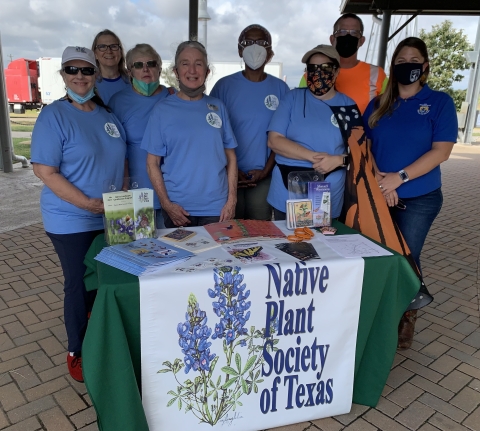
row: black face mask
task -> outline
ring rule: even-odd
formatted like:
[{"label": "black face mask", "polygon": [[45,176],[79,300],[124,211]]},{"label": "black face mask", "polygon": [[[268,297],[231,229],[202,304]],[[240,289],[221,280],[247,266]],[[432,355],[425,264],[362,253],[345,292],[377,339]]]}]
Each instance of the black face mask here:
[{"label": "black face mask", "polygon": [[344,36],[340,36],[336,38],[336,49],[339,54],[341,58],[349,58],[357,52],[359,39],[349,34]]},{"label": "black face mask", "polygon": [[394,65],[393,72],[394,76],[398,82],[403,85],[409,85],[414,83],[418,81],[421,77],[423,73],[422,69],[423,63],[402,63]]}]

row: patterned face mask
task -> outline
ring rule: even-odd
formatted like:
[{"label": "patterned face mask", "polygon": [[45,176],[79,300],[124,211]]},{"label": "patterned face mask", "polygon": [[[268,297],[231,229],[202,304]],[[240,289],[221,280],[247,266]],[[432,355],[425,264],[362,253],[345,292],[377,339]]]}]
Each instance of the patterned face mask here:
[{"label": "patterned face mask", "polygon": [[307,74],[307,85],[310,91],[316,96],[321,96],[327,93],[333,86],[335,81],[334,78],[337,67],[332,63],[324,63],[322,64],[308,64],[306,68]]}]

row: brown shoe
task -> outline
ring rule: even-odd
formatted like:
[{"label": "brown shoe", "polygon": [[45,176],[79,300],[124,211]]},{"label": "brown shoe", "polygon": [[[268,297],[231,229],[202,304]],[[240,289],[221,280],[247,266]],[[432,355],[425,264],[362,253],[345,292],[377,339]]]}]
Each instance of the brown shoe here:
[{"label": "brown shoe", "polygon": [[412,310],[404,313],[399,324],[398,331],[398,341],[397,350],[405,350],[410,348],[413,340],[415,324],[417,317],[417,310]]}]

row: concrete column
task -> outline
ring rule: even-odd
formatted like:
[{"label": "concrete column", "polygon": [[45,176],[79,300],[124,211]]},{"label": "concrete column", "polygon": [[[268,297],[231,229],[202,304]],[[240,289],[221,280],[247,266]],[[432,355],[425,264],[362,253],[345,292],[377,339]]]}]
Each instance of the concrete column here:
[{"label": "concrete column", "polygon": [[198,0],[189,0],[189,40],[198,40]]},{"label": "concrete column", "polygon": [[377,65],[385,69],[385,63],[387,51],[389,34],[390,30],[391,15],[391,11],[385,9],[382,13],[382,21],[379,38],[379,45],[378,52]]},{"label": "concrete column", "polygon": [[0,146],[1,150],[0,157],[0,168],[4,170],[5,173],[9,173],[13,171],[13,165],[12,161],[13,151],[8,104],[5,81],[1,35],[0,36]]}]

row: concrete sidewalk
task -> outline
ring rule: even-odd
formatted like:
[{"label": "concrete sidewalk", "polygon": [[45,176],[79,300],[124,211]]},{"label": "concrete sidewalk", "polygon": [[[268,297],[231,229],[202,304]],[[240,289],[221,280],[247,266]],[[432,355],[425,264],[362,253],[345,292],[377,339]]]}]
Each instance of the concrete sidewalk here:
[{"label": "concrete sidewalk", "polygon": [[[478,297],[479,286],[480,204],[478,193],[480,182],[480,147],[457,145],[449,161],[442,165],[445,201],[444,206],[429,235],[422,258],[425,280],[431,292],[435,294],[435,301],[421,312],[412,349],[397,354],[389,379],[376,409],[354,405],[350,414],[279,428],[275,431],[321,430],[326,431],[405,431],[409,430],[430,431],[480,431],[480,319]],[[0,328],[0,431],[43,431],[97,430],[96,417],[85,387],[70,378],[65,364],[66,337],[63,325],[62,276],[58,260],[49,240],[44,233],[38,209],[38,199],[41,187],[30,168],[22,169],[18,163],[13,174],[0,173]]]}]

